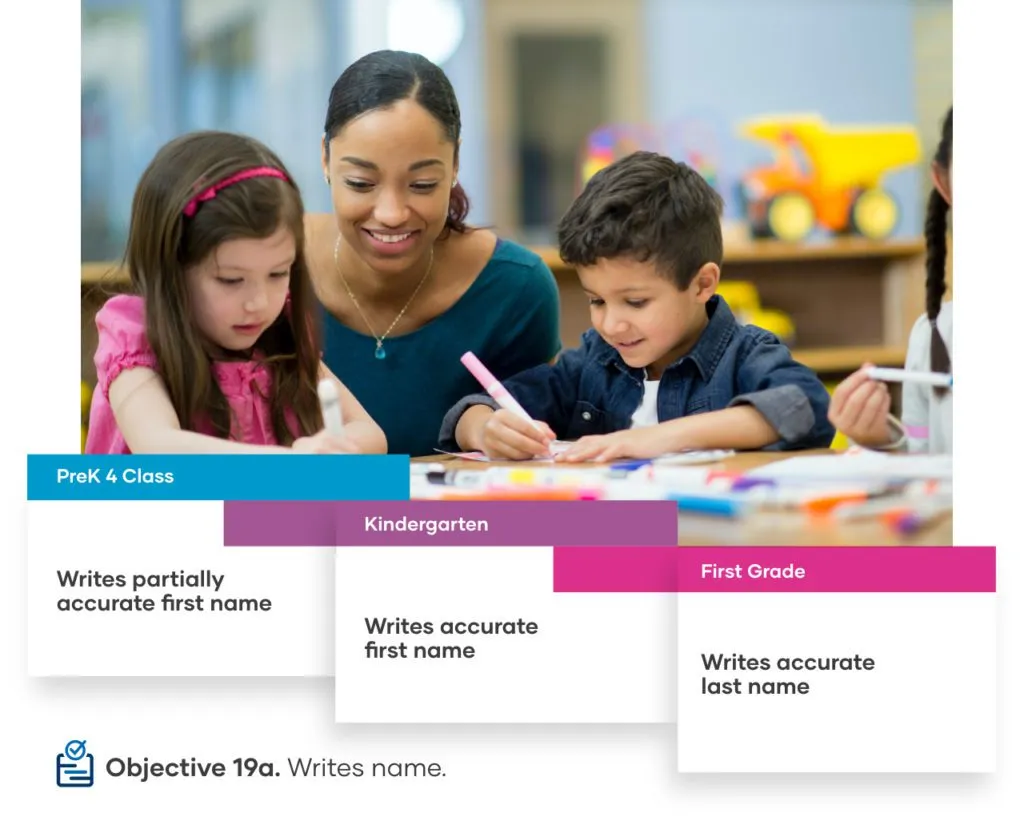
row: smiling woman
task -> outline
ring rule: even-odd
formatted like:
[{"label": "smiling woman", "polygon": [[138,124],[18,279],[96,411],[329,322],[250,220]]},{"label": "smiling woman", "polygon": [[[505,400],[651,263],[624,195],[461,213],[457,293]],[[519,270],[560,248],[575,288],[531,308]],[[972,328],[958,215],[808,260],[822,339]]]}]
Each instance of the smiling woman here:
[{"label": "smiling woman", "polygon": [[557,289],[551,272],[536,254],[487,230],[466,225],[470,202],[457,179],[461,125],[458,103],[448,79],[438,67],[419,54],[383,50],[365,56],[345,70],[331,90],[321,148],[324,177],[331,190],[334,214],[307,216],[306,255],[322,311],[325,362],[360,399],[386,433],[390,452],[422,456],[435,448],[444,411],[474,387],[474,380],[458,360],[465,351],[474,351],[499,379],[553,359],[559,350]]}]

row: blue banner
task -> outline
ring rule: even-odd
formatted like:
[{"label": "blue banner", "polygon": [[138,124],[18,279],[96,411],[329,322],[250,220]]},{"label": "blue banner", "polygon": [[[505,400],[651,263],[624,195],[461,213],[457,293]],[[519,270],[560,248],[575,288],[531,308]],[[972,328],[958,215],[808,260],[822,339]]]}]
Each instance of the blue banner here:
[{"label": "blue banner", "polygon": [[28,500],[200,500],[233,501],[408,501],[410,481],[409,457],[399,455],[28,455]]}]

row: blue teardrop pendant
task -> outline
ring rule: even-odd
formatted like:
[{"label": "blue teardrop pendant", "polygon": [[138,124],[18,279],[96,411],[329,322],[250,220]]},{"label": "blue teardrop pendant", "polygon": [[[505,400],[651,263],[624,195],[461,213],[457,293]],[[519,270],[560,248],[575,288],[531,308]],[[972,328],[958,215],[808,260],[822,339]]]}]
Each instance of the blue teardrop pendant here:
[{"label": "blue teardrop pendant", "polygon": [[374,354],[376,359],[382,360],[386,357],[386,353],[383,346],[382,342],[378,341],[376,349]]}]

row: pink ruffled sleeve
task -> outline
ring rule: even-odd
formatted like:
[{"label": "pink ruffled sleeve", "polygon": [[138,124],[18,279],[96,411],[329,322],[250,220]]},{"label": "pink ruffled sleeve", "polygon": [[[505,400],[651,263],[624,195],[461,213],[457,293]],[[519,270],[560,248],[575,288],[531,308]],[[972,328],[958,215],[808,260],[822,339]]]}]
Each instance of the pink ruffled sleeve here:
[{"label": "pink ruffled sleeve", "polygon": [[94,361],[97,373],[97,389],[107,398],[110,385],[123,370],[138,367],[156,368],[156,358],[146,338],[144,304],[141,297],[127,295],[118,295],[108,300],[95,317],[98,333],[98,343]]}]

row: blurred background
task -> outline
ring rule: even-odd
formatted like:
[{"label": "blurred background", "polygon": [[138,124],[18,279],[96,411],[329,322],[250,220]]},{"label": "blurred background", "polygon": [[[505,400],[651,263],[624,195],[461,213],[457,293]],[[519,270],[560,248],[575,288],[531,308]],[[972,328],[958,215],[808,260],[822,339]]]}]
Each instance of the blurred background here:
[{"label": "blurred background", "polygon": [[[246,132],[272,145],[298,178],[311,211],[330,208],[319,167],[318,145],[330,87],[345,66],[364,53],[389,46],[419,51],[441,62],[459,96],[464,122],[461,177],[472,200],[471,219],[532,243],[551,243],[554,225],[578,189],[582,154],[599,152],[599,137],[587,141],[600,126],[647,131],[650,146],[706,165],[727,198],[728,217],[740,217],[734,186],[744,171],[770,159],[770,147],[737,134],[746,119],[775,114],[818,114],[830,125],[875,123],[917,125],[925,157],[931,154],[941,118],[952,97],[952,0],[444,0],[82,0],[82,260],[113,260],[123,248],[133,186],[159,145],[186,130],[212,128]],[[894,236],[918,235],[926,180],[917,167],[894,170],[885,184],[902,208]]]},{"label": "blurred background", "polygon": [[592,172],[636,147],[661,151],[695,166],[724,196],[727,252],[722,291],[744,320],[774,330],[829,384],[866,360],[902,365],[909,327],[923,307],[923,205],[930,186],[927,170],[945,111],[952,102],[952,0],[82,0],[82,184],[83,388],[92,381],[91,290],[123,252],[133,190],[140,174],[160,145],[184,131],[213,128],[250,133],[275,149],[296,177],[310,211],[329,211],[329,195],[319,167],[319,142],[330,88],[343,69],[362,54],[385,47],[418,51],[442,65],[456,89],[463,119],[460,178],[472,201],[470,220],[537,248],[554,271],[563,295],[563,343],[574,346],[588,319],[573,272],[562,266],[553,248],[555,223]]}]

